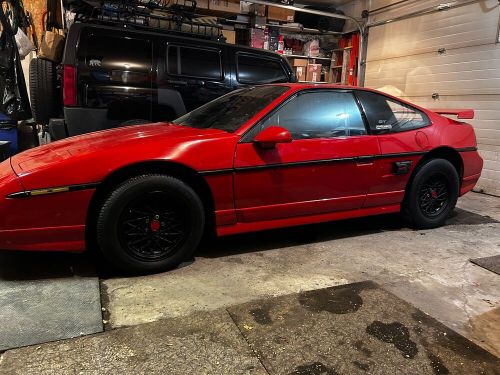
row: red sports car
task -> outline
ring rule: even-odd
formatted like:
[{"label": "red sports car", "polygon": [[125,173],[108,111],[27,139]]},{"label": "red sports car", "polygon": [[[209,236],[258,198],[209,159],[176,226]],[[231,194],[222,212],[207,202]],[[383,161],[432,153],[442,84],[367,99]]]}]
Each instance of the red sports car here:
[{"label": "red sports car", "polygon": [[400,212],[417,228],[430,228],[442,225],[459,197],[473,188],[480,175],[483,162],[477,151],[473,126],[440,115],[449,114],[464,118],[473,118],[473,110],[427,110],[379,92],[367,89],[326,85],[283,84],[245,88],[219,98],[170,123],[139,125],[103,131],[67,139],[21,153],[0,164],[0,248],[22,250],[81,251],[95,244],[109,261],[121,269],[132,272],[152,272],[172,268],[194,253],[205,231],[215,231],[219,236],[378,214]]}]

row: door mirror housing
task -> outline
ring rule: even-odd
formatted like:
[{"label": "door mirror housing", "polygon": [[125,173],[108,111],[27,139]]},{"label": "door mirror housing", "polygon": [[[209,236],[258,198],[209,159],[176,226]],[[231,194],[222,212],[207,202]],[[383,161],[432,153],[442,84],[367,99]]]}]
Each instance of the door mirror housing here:
[{"label": "door mirror housing", "polygon": [[263,148],[268,149],[275,148],[277,143],[288,143],[292,142],[292,137],[289,131],[283,127],[275,126],[269,126],[258,134],[254,139],[254,143]]}]

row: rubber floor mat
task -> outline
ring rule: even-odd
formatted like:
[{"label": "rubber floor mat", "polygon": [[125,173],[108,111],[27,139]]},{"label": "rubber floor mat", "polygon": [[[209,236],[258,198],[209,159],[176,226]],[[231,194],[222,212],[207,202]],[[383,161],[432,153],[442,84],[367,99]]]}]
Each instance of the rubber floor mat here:
[{"label": "rubber floor mat", "polygon": [[82,256],[74,256],[67,254],[0,252],[0,323],[0,351],[18,347],[36,344],[99,332],[103,331],[98,277],[91,267]]},{"label": "rubber floor mat", "polygon": [[479,266],[497,274],[500,275],[500,255],[496,255],[496,256],[472,259],[470,261],[475,264]]}]

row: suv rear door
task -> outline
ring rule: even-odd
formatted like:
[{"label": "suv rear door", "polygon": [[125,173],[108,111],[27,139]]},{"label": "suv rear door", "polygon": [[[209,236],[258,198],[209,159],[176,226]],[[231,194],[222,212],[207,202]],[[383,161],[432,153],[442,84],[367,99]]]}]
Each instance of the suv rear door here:
[{"label": "suv rear door", "polygon": [[153,95],[152,84],[152,42],[137,32],[126,35],[113,30],[95,28],[88,28],[80,41],[82,45],[78,50],[78,73],[80,102],[85,108],[101,109],[107,112],[105,117],[106,123],[99,125],[99,129],[88,129],[87,132],[115,126],[127,120],[134,119],[140,119],[151,120],[151,108]]}]

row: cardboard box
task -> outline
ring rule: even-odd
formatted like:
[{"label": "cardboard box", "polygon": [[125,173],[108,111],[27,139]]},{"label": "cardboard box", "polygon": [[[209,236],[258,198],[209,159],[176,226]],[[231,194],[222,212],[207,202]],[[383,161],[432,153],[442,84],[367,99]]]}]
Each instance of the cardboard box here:
[{"label": "cardboard box", "polygon": [[306,69],[307,71],[307,66],[297,66],[293,69],[295,69],[295,74],[297,78],[298,81],[306,81],[307,76]]},{"label": "cardboard box", "polygon": [[197,0],[196,10],[197,9],[207,9],[209,8],[208,1],[209,0]]},{"label": "cardboard box", "polygon": [[316,82],[320,82],[321,80],[321,72],[322,64],[308,64],[307,67],[307,72],[306,79],[307,81]]},{"label": "cardboard box", "polygon": [[222,34],[226,39],[226,43],[233,44],[237,43],[236,42],[236,32],[233,30],[222,30]]},{"label": "cardboard box", "polygon": [[308,60],[307,58],[301,59],[303,58],[293,58],[291,64],[294,67],[306,67],[308,64]]},{"label": "cardboard box", "polygon": [[264,29],[252,28],[250,34],[250,46],[256,48],[260,48],[261,50],[264,46]]},{"label": "cardboard box", "polygon": [[253,15],[260,16],[266,16],[266,6],[264,5],[259,4],[255,4],[245,1],[240,1],[240,13]]},{"label": "cardboard box", "polygon": [[238,14],[240,11],[240,4],[239,0],[208,0],[208,6],[209,10],[216,12],[223,13]]},{"label": "cardboard box", "polygon": [[267,13],[267,15],[268,19],[273,20],[288,22],[293,22],[294,20],[295,11],[293,10],[286,9],[272,6],[268,6]]}]

